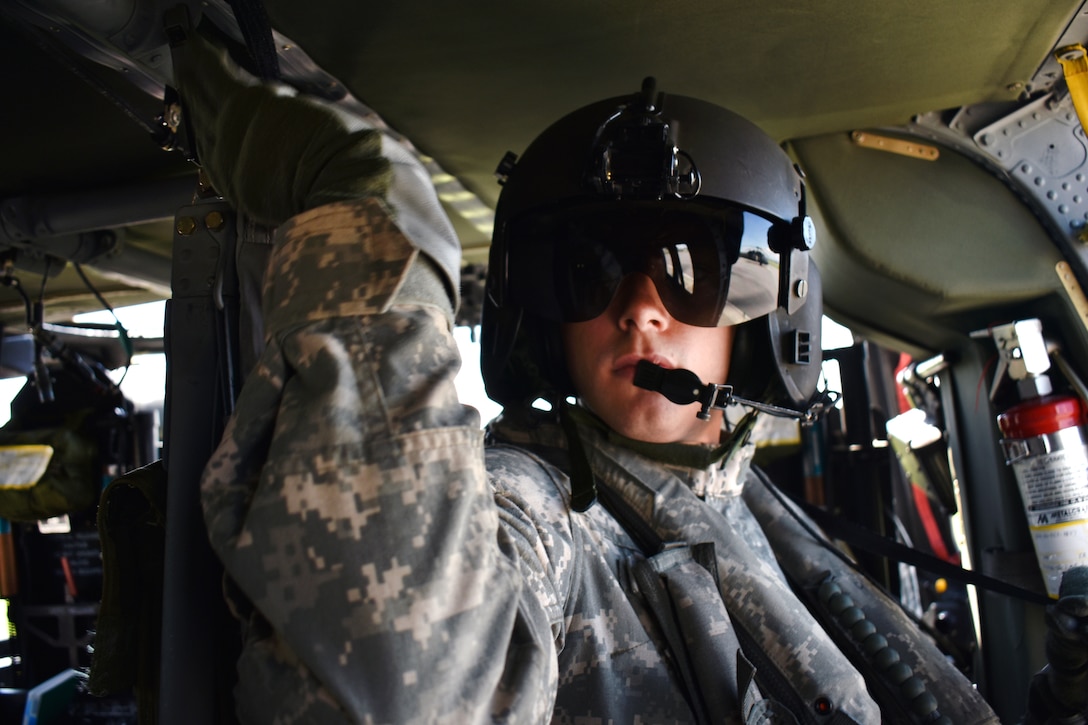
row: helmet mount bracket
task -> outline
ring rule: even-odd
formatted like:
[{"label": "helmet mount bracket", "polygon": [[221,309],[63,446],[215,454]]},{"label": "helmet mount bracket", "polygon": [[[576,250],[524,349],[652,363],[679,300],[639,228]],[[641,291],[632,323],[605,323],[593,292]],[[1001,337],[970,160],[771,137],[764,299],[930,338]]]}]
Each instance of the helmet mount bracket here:
[{"label": "helmet mount bracket", "polygon": [[598,128],[594,136],[584,183],[596,193],[618,199],[643,200],[659,200],[670,197],[685,199],[697,196],[701,188],[701,175],[691,155],[677,146],[677,126],[662,116],[667,97],[663,94],[655,95],[656,83],[652,77],[644,81],[642,90],[635,99],[619,106]]}]

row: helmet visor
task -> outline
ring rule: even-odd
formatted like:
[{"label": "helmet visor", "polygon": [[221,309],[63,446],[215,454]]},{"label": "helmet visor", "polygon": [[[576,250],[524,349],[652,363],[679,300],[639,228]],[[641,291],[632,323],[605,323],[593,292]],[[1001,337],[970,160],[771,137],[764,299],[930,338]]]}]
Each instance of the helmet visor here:
[{"label": "helmet visor", "polygon": [[508,237],[506,293],[510,301],[537,315],[558,322],[578,322],[592,319],[606,310],[625,275],[642,272],[652,280],[666,310],[679,322],[704,327],[729,326],[763,315],[777,308],[779,256],[769,246],[772,221],[742,208],[717,208],[706,212],[642,207],[616,209],[593,206],[547,214],[532,214],[511,222]]}]

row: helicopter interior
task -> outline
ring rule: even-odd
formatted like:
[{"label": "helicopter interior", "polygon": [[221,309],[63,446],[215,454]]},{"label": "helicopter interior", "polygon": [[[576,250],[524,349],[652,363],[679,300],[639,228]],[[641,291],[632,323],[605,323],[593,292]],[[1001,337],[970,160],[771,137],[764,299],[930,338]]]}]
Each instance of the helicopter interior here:
[{"label": "helicopter interior", "polygon": [[[140,430],[112,449],[108,475],[166,459],[169,509],[162,622],[161,669],[153,686],[160,722],[206,722],[219,705],[206,684],[214,675],[195,610],[217,596],[218,582],[200,581],[200,560],[179,554],[202,536],[193,487],[210,447],[206,411],[228,412],[246,357],[234,360],[226,382],[207,373],[223,366],[211,328],[227,262],[207,254],[233,226],[208,220],[230,208],[204,199],[172,80],[169,27],[180,14],[217,28],[243,66],[370,119],[422,161],[461,240],[464,257],[460,325],[477,326],[496,200],[495,168],[508,150],[521,151],[550,120],[594,100],[634,92],[644,76],[655,76],[661,89],[718,103],[747,117],[774,137],[803,170],[817,240],[811,254],[821,273],[824,314],[852,331],[852,346],[826,354],[840,367],[843,413],[819,441],[802,433],[788,461],[768,456],[768,467],[787,467],[809,498],[883,534],[1046,597],[1044,578],[996,417],[1019,400],[1014,378],[1023,372],[1033,321],[1056,388],[1081,398],[1088,362],[1088,156],[1077,68],[1088,42],[1088,5],[1076,0],[901,0],[868,6],[831,0],[584,3],[379,3],[192,0],[10,0],[0,5],[1,124],[4,163],[0,165],[0,370],[4,377],[46,379],[63,367],[47,394],[58,402],[106,384],[100,370],[122,370],[135,351],[167,350],[166,429],[159,449],[152,420],[106,394],[108,406]],[[898,595],[914,587],[919,619],[944,617],[943,642],[1005,722],[1022,715],[1030,676],[1045,664],[1043,605],[925,573],[908,575],[894,562],[861,554],[869,569]],[[87,582],[54,561],[39,581],[19,562],[10,598],[53,589],[24,603],[51,623],[23,620],[24,631],[47,629],[35,647],[51,664],[1,676],[3,692],[24,693],[65,667],[87,665],[85,636],[103,591],[94,574],[95,534],[89,533],[58,555],[38,526],[14,523],[5,534],[33,528],[26,545],[51,561],[87,559]],[[173,341],[129,339],[111,326],[71,326],[74,314],[171,299]],[[910,408],[922,410],[940,445],[925,449],[887,427]],[[25,391],[16,422],[33,423],[40,388]],[[827,465],[805,464],[802,452],[820,444]],[[92,502],[81,507],[89,531],[95,526]],[[919,515],[918,480],[928,501]],[[47,608],[70,606],[59,620]],[[185,218],[201,233],[184,232]]]}]

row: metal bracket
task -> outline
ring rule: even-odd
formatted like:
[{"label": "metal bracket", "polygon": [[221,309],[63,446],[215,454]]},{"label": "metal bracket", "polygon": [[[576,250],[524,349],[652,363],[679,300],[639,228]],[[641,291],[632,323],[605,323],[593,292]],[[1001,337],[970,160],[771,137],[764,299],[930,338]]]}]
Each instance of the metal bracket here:
[{"label": "metal bracket", "polygon": [[976,132],[973,137],[978,149],[1018,181],[1021,189],[1043,207],[1062,228],[1075,231],[1083,228],[1088,217],[1088,174],[1085,167],[1088,160],[1088,145],[1070,96],[1050,94],[1031,102]]},{"label": "metal bracket", "polygon": [[227,285],[236,284],[236,276],[233,270],[233,253],[237,233],[234,209],[226,202],[219,199],[209,199],[179,209],[175,221],[174,254],[171,285],[174,298],[212,295],[216,308],[220,310],[224,309],[224,296],[237,293]]}]

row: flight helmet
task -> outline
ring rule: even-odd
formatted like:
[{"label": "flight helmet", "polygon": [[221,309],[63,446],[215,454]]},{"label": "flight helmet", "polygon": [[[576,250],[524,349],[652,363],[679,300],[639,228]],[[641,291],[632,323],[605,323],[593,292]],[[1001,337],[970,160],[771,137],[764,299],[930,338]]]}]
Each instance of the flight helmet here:
[{"label": "flight helmet", "polygon": [[565,116],[543,131],[519,158],[509,153],[496,170],[503,187],[497,205],[482,318],[481,365],[487,395],[505,407],[523,405],[540,398],[553,402],[574,394],[560,340],[559,323],[589,320],[606,309],[621,279],[630,272],[641,271],[651,277],[667,310],[682,323],[705,326],[737,325],[729,380],[739,395],[768,402],[801,407],[813,394],[819,373],[820,280],[807,255],[815,237],[806,209],[803,176],[782,149],[757,126],[729,110],[695,98],[658,93],[653,78],[647,78],[639,92],[590,104]]}]

